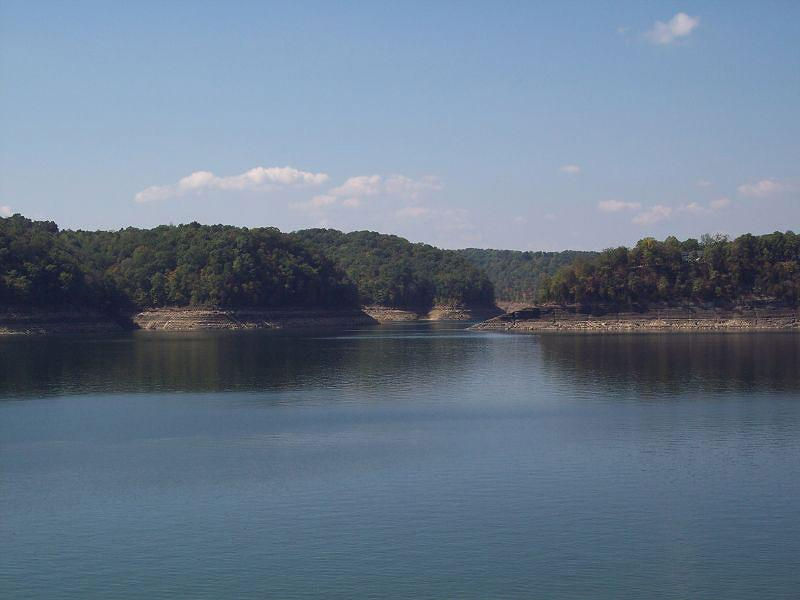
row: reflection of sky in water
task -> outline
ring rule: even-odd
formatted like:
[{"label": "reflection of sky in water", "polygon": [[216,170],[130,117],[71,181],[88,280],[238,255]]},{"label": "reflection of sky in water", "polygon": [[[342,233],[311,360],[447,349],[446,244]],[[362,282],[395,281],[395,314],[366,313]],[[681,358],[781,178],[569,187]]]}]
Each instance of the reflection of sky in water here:
[{"label": "reflection of sky in water", "polygon": [[798,399],[798,336],[777,334],[632,336],[484,335],[429,323],[348,332],[141,334],[102,339],[47,338],[0,341],[0,557],[0,589],[10,597],[117,598],[500,597],[710,599],[790,598],[799,586],[795,559],[800,553],[797,464],[800,459],[800,403]]},{"label": "reflection of sky in water", "polygon": [[[541,393],[551,386],[570,386],[578,396],[605,390],[638,396],[755,389],[800,390],[800,335],[783,333],[627,335],[505,335],[467,332],[451,324],[417,323],[339,332],[226,332],[164,333],[142,332],[111,338],[12,338],[0,340],[0,395],[7,397],[107,392],[303,390],[304,394],[314,389],[362,391],[409,392],[445,382],[467,398],[489,380],[493,386],[492,400],[502,400],[505,391],[524,387]],[[392,391],[381,389],[389,381]]]}]

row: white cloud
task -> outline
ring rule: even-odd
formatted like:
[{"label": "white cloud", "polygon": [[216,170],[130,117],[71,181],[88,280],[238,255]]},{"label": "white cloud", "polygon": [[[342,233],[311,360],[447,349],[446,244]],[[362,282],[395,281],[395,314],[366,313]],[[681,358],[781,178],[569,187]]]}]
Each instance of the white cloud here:
[{"label": "white cloud", "polygon": [[635,216],[632,221],[633,223],[641,225],[648,225],[656,223],[670,217],[673,211],[671,207],[660,205],[655,205],[647,210]]},{"label": "white cloud", "polygon": [[0,206],[0,216],[7,217],[9,217],[13,215],[13,211],[11,207],[6,205],[2,205],[4,206]]},{"label": "white cloud", "polygon": [[342,201],[342,205],[349,208],[357,208],[361,206],[361,200],[359,197],[355,196],[353,197],[346,198]]},{"label": "white cloud", "polygon": [[560,167],[560,172],[567,174],[573,175],[581,173],[581,167],[577,165],[573,164],[568,164]]},{"label": "white cloud", "polygon": [[709,209],[701,205],[696,202],[692,202],[682,206],[678,209],[683,212],[687,212],[693,214],[699,214],[709,212]]},{"label": "white cloud", "polygon": [[627,202],[611,199],[613,200],[600,201],[597,206],[600,211],[607,212],[618,212],[624,210],[635,210],[641,208],[641,204],[637,202]]},{"label": "white cloud", "polygon": [[[362,207],[366,198],[373,197],[382,199],[387,198],[404,203],[408,202],[413,203],[426,192],[440,190],[444,187],[437,177],[430,176],[414,179],[401,175],[395,174],[386,176],[375,174],[350,177],[340,185],[332,188],[324,194],[314,196],[310,201],[289,203],[289,207],[296,210],[301,210],[313,213],[320,213],[328,207],[339,206],[352,209]],[[417,217],[423,214],[420,210],[428,211],[417,206],[411,206],[406,209],[402,208],[395,212],[396,216],[405,217]]]},{"label": "white cloud", "polygon": [[697,181],[697,186],[702,187],[708,187],[712,185],[712,182],[708,180],[702,179],[701,179]]},{"label": "white cloud", "polygon": [[383,179],[380,175],[365,175],[352,177],[348,179],[341,185],[330,190],[329,194],[336,197],[348,196],[357,197],[369,196],[378,194],[381,190]]},{"label": "white cloud", "polygon": [[317,207],[327,206],[335,203],[336,199],[334,196],[328,195],[317,195],[312,198],[311,203],[312,206]]},{"label": "white cloud", "polygon": [[730,199],[726,197],[722,197],[711,201],[710,206],[712,210],[717,210],[722,209],[728,207],[731,203]]},{"label": "white cloud", "polygon": [[645,35],[648,40],[654,44],[661,45],[669,44],[679,38],[685,37],[691,34],[694,29],[699,26],[700,18],[690,16],[683,12],[679,12],[666,22],[656,21],[652,28]]},{"label": "white cloud", "polygon": [[139,203],[154,202],[184,195],[190,193],[210,190],[233,191],[265,191],[278,186],[309,185],[319,185],[328,181],[328,175],[324,173],[314,173],[300,170],[288,167],[256,167],[238,175],[223,177],[219,177],[208,171],[197,171],[179,180],[176,184],[161,186],[152,186],[136,194],[135,201]]},{"label": "white cloud", "polygon": [[350,177],[342,185],[335,187],[328,191],[326,195],[337,200],[341,199],[341,205],[350,208],[360,207],[364,198],[376,196],[386,196],[409,201],[416,200],[425,192],[442,190],[443,186],[438,178],[431,176],[426,176],[420,179],[414,179],[401,175],[396,174],[385,176],[376,174]]},{"label": "white cloud", "polygon": [[773,195],[787,190],[788,186],[786,185],[771,179],[765,179],[754,183],[742,184],[737,188],[739,193],[745,196],[761,198]]},{"label": "white cloud", "polygon": [[410,207],[405,207],[395,212],[395,216],[402,218],[416,218],[424,216],[430,213],[430,209],[424,207],[418,206],[408,206]]}]

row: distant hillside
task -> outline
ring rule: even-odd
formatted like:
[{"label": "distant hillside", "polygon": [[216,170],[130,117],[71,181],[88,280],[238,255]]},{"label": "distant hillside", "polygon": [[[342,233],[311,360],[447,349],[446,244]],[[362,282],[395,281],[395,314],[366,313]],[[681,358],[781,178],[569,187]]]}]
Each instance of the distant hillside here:
[{"label": "distant hillside", "polygon": [[8,306],[83,307],[118,309],[170,306],[269,307],[301,306],[346,307],[357,305],[357,292],[352,282],[327,259],[317,255],[288,236],[273,228],[251,229],[217,225],[205,226],[196,223],[147,229],[129,228],[113,232],[60,231],[54,223],[33,221],[17,215],[0,220],[0,303]]},{"label": "distant hillside", "polygon": [[597,256],[596,252],[567,251],[557,252],[525,252],[519,251],[470,248],[456,251],[476,267],[484,271],[494,285],[495,296],[498,301],[531,302],[536,300],[542,276],[555,274],[559,268],[572,263],[579,258],[587,259]]},{"label": "distant hillside", "polygon": [[553,277],[541,282],[544,299],[566,304],[629,306],[633,305],[695,303],[720,305],[767,300],[797,306],[800,301],[800,236],[789,231],[757,236],[746,234],[731,241],[725,236],[704,236],[701,240],[689,239],[682,242],[671,236],[662,242],[651,238],[642,239],[632,248],[621,247],[607,250],[589,260],[576,262],[559,270]]},{"label": "distant hillside", "polygon": [[374,304],[403,308],[427,308],[437,305],[457,305],[477,307],[493,306],[494,294],[492,283],[484,272],[455,251],[442,250],[426,244],[410,242],[397,236],[365,231],[346,233],[330,229],[309,229],[290,234],[294,240],[331,259],[357,285],[360,302],[365,305]]},{"label": "distant hillside", "polygon": [[16,214],[0,220],[0,307],[83,307],[111,311],[163,307],[277,308],[282,307],[351,308],[364,304],[419,311],[438,306],[480,308],[492,306],[495,300],[524,302],[545,301],[573,305],[640,306],[650,304],[708,303],[717,305],[767,300],[795,306],[800,305],[800,237],[790,231],[758,236],[747,234],[732,240],[720,236],[680,241],[673,237],[660,241],[646,237],[630,249],[622,247],[599,252],[528,252],[474,249],[444,250],[391,235],[365,231],[348,233],[327,229],[312,229],[286,234],[276,229],[193,224],[113,231],[60,231],[54,222],[33,221]]},{"label": "distant hillside", "polygon": [[344,233],[319,229],[286,234],[274,228],[248,228],[194,223],[150,229],[127,228],[119,231],[60,231],[55,223],[33,221],[19,215],[0,219],[0,306],[88,307],[114,311],[149,308],[191,306],[233,308],[321,307],[334,308],[354,307],[360,304],[379,304],[394,308],[429,309],[435,305],[486,307],[493,305],[493,287],[486,275],[456,253],[421,244],[414,244],[396,236],[367,232]]}]

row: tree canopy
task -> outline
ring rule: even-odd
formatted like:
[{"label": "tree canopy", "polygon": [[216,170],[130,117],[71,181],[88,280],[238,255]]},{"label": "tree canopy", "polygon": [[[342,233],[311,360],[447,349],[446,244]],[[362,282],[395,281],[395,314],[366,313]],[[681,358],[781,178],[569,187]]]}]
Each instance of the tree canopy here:
[{"label": "tree canopy", "polygon": [[294,232],[293,238],[332,259],[357,285],[360,303],[410,308],[427,308],[437,304],[448,305],[491,306],[494,302],[493,286],[486,274],[455,251],[444,250],[422,243],[411,243],[401,237],[366,231],[346,233],[330,229],[311,229]]},{"label": "tree canopy", "polygon": [[703,236],[701,240],[691,239],[682,242],[673,237],[660,241],[650,238],[641,239],[632,249],[621,247],[605,250],[594,258],[579,260],[561,269],[542,283],[541,299],[561,303],[627,305],[657,303],[705,303],[726,304],[757,299],[768,299],[795,305],[800,301],[800,236],[789,231],[757,236],[746,234],[731,241],[726,236]]},{"label": "tree canopy", "polygon": [[371,304],[420,310],[438,305],[491,306],[498,288],[500,300],[534,300],[585,305],[645,306],[651,303],[729,303],[766,299],[796,305],[800,302],[800,237],[790,231],[758,236],[747,234],[732,240],[720,235],[686,240],[645,238],[631,248],[617,247],[598,253],[582,252],[545,253],[471,249],[452,251],[368,231],[345,233],[329,229],[312,229],[285,234],[274,228],[248,228],[194,223],[150,229],[127,228],[117,231],[60,231],[55,223],[14,216],[0,219],[0,306],[82,306],[114,310],[170,306],[267,307],[349,307]]},{"label": "tree canopy", "polygon": [[587,259],[596,256],[597,252],[568,251],[556,252],[539,252],[469,248],[456,251],[477,268],[485,272],[494,286],[496,299],[504,301],[532,302],[537,299],[541,280],[545,275],[553,275],[561,267],[572,263],[580,258]]},{"label": "tree canopy", "polygon": [[37,222],[18,215],[0,220],[0,305],[81,306],[123,309],[174,306],[263,307],[347,307],[374,303],[403,308],[422,308],[441,303],[465,305],[490,305],[493,301],[493,287],[484,274],[457,254],[392,236],[368,232],[345,234],[332,230],[306,230],[287,235],[274,228],[248,228],[194,223],[150,229],[127,228],[117,231],[60,231],[53,222]]}]

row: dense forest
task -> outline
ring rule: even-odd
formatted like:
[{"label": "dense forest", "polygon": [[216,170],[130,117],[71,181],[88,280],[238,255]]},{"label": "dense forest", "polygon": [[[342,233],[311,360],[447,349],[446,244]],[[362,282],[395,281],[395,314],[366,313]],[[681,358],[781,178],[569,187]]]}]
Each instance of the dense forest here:
[{"label": "dense forest", "polygon": [[651,303],[712,303],[718,305],[766,299],[797,305],[800,300],[800,236],[788,231],[758,236],[747,234],[730,241],[726,236],[703,236],[702,240],[690,239],[682,242],[671,236],[662,242],[651,238],[642,239],[632,248],[621,247],[607,250],[588,260],[578,260],[542,281],[540,299],[553,302],[588,305],[645,306]]},{"label": "dense forest", "polygon": [[310,229],[296,232],[290,235],[297,241],[332,259],[358,287],[360,303],[365,305],[374,304],[395,307],[428,308],[436,304],[445,305],[490,306],[494,304],[493,286],[486,274],[455,251],[442,250],[426,244],[414,244],[397,236],[364,231],[349,233],[328,229]]},{"label": "dense forest", "polygon": [[34,221],[16,215],[8,218],[0,218],[0,305],[51,306],[69,305],[99,307],[109,302],[111,296],[101,280],[86,269],[81,256],[75,256],[69,247],[60,238],[58,228],[54,222]]},{"label": "dense forest", "polygon": [[632,248],[618,247],[598,253],[582,252],[543,253],[470,249],[458,251],[443,250],[424,244],[413,244],[397,236],[361,231],[346,234],[335,230],[314,229],[285,234],[274,228],[247,228],[196,224],[113,231],[60,231],[54,222],[35,221],[16,215],[0,219],[0,306],[75,306],[117,310],[170,306],[266,307],[349,307],[372,304],[421,310],[436,305],[491,306],[496,294],[503,300],[556,302],[569,304],[644,307],[652,303],[711,303],[719,305],[765,299],[796,305],[800,302],[800,237],[791,232],[741,236],[732,241],[722,235],[681,241],[671,236],[662,242],[648,237]]},{"label": "dense forest", "polygon": [[0,220],[0,303],[8,305],[57,306],[66,305],[116,309],[168,306],[209,305],[224,307],[356,306],[358,293],[352,282],[327,259],[317,255],[276,229],[254,229],[193,224],[174,226],[163,226],[149,230],[130,228],[114,232],[60,231],[54,223],[33,221],[17,215]]},{"label": "dense forest", "polygon": [[558,252],[542,252],[469,248],[456,251],[476,267],[486,273],[494,286],[495,297],[499,301],[533,302],[538,298],[540,280],[546,275],[554,275],[558,269],[572,263],[581,258],[589,259],[597,255],[597,252],[566,251]]},{"label": "dense forest", "polygon": [[171,306],[268,307],[347,307],[375,303],[404,308],[426,308],[438,303],[485,306],[493,303],[492,285],[484,274],[455,253],[409,242],[399,237],[366,232],[347,234],[332,230],[311,230],[287,234],[273,228],[242,228],[222,225],[206,226],[195,223],[146,229],[129,228],[117,231],[60,231],[53,222],[37,222],[18,215],[0,219],[0,306],[83,306],[113,310]]}]

